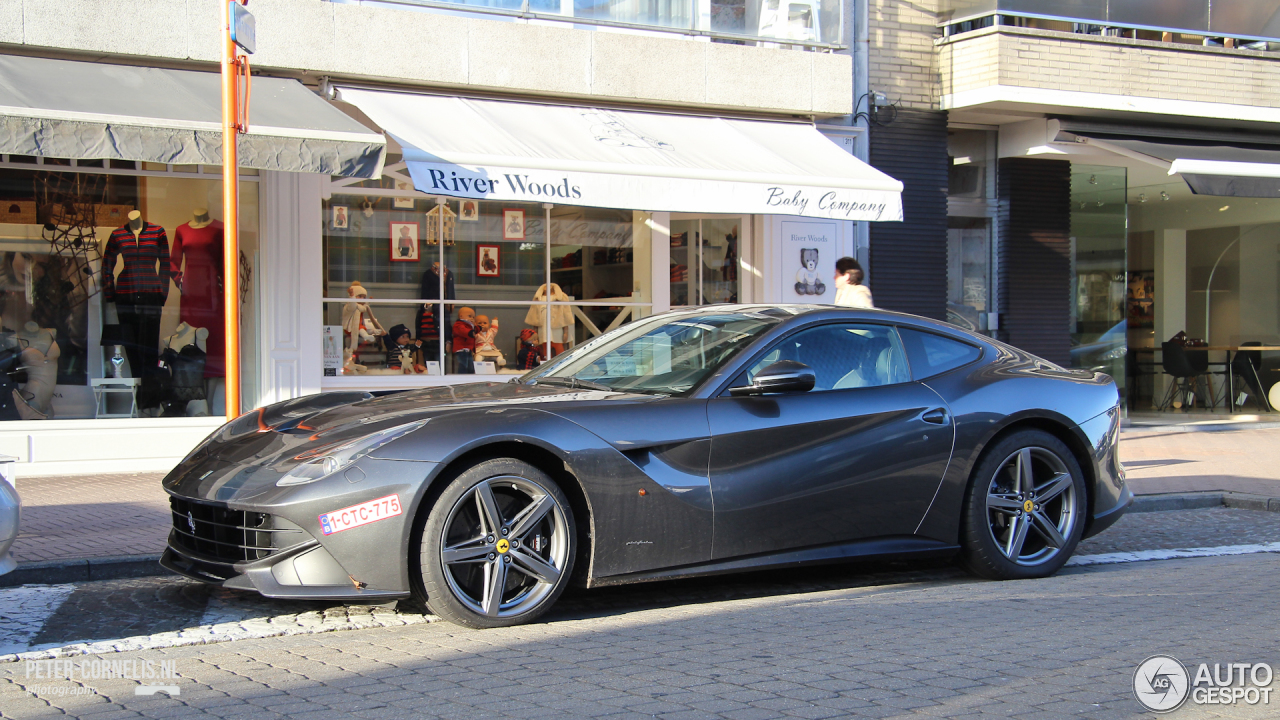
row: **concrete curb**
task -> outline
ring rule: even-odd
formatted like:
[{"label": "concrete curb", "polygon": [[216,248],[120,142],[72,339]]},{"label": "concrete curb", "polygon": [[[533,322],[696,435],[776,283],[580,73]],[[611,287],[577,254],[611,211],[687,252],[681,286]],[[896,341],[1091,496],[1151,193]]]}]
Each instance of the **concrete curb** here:
[{"label": "concrete curb", "polygon": [[1235,422],[1209,421],[1194,423],[1179,424],[1175,423],[1158,423],[1146,424],[1140,421],[1135,423],[1126,420],[1121,423],[1121,434],[1132,432],[1156,432],[1172,434],[1182,432],[1228,432],[1233,431],[1280,428],[1280,421],[1251,421]]},{"label": "concrete curb", "polygon": [[1225,507],[1263,511],[1280,512],[1280,498],[1225,491],[1210,491],[1208,492],[1174,493],[1162,493],[1136,496],[1128,512],[1146,512],[1197,509],[1216,507]]},{"label": "concrete curb", "polygon": [[27,563],[20,563],[16,569],[0,577],[0,587],[13,587],[26,584],[58,584],[89,581],[153,576],[171,574],[159,565],[160,555],[123,556]]}]

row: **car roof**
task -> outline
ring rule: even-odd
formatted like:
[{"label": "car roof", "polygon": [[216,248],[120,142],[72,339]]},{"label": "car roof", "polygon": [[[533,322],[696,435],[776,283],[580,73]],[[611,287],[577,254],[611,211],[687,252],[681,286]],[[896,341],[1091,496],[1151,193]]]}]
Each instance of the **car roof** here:
[{"label": "car roof", "polygon": [[949,335],[961,340],[984,345],[990,344],[991,339],[974,333],[952,324],[916,315],[887,310],[870,308],[851,308],[832,305],[806,304],[738,304],[723,303],[696,307],[675,309],[661,314],[693,317],[721,313],[752,313],[777,317],[781,315],[785,325],[793,326],[792,318],[803,323],[825,319],[862,320],[882,323],[886,322]]}]

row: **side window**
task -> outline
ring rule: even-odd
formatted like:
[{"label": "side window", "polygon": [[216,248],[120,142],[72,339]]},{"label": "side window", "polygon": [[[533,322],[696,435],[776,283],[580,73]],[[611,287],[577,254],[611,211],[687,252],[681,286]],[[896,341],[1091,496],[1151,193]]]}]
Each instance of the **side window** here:
[{"label": "side window", "polygon": [[816,375],[815,391],[878,386],[907,382],[910,378],[901,342],[893,328],[879,325],[831,324],[804,330],[781,340],[750,368],[747,374],[748,382],[754,381],[755,376],[761,369],[781,360],[798,361],[812,368]]},{"label": "side window", "polygon": [[977,347],[936,334],[903,327],[898,327],[914,372],[915,379],[922,380],[967,364],[979,358],[983,352]]}]

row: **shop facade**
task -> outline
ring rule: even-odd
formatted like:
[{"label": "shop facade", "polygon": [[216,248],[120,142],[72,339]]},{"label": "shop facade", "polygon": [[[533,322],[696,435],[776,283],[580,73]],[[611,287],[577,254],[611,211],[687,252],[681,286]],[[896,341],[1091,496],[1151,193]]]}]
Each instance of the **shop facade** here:
[{"label": "shop facade", "polygon": [[[166,470],[221,422],[216,334],[188,330],[217,324],[218,273],[240,272],[243,408],[329,390],[383,391],[489,379],[505,382],[525,364],[567,350],[628,321],[677,307],[732,301],[829,302],[835,258],[866,253],[857,221],[898,219],[897,183],[856,160],[848,150],[861,131],[845,126],[819,131],[815,123],[847,117],[852,104],[852,72],[841,5],[826,3],[799,26],[750,17],[725,26],[725,14],[688,17],[689,27],[615,27],[619,18],[573,18],[571,23],[529,22],[486,6],[464,15],[400,3],[359,4],[265,0],[252,9],[259,21],[252,106],[278,112],[251,118],[249,161],[241,174],[241,259],[216,258],[212,240],[221,214],[216,145],[192,116],[169,117],[164,152],[111,151],[118,136],[91,143],[68,127],[39,125],[55,104],[33,96],[21,112],[0,112],[7,122],[37,122],[44,146],[0,152],[0,182],[16,213],[3,223],[6,288],[15,317],[49,327],[49,290],[61,274],[92,279],[59,295],[61,325],[52,325],[62,353],[46,419],[17,418],[0,425],[0,451],[19,458],[19,474]],[[92,52],[104,87],[81,84],[79,113],[116,116],[114,128],[166,117],[109,99],[177,95],[200,113],[216,109],[217,92],[198,92],[189,76],[152,92],[109,85],[132,72],[187,73],[216,84],[216,56],[191,29],[164,4],[138,0],[154,18],[154,38],[188,38],[121,49],[109,23],[59,35],[28,22],[21,36],[0,38],[44,62],[71,63]],[[121,241],[134,211],[152,236],[163,228],[168,262],[151,252],[158,297],[149,297],[142,330],[134,305],[107,298],[104,270],[109,240]],[[79,237],[98,251],[75,264],[50,251],[43,227],[67,228],[42,186],[56,180],[67,188],[62,206],[93,208]],[[369,95],[392,95],[395,103],[464,103],[470,115],[376,109]],[[368,50],[389,32],[433,37],[431,45],[382,55]],[[536,152],[503,144],[524,136],[532,112],[543,112]],[[14,377],[18,395],[35,402],[40,383]],[[564,134],[566,116],[576,117],[588,141]],[[465,315],[476,332],[455,339],[454,326]],[[391,348],[389,334],[402,327],[408,347]],[[438,58],[468,57],[462,74]],[[752,154],[711,150],[730,141]],[[206,262],[191,262],[194,244],[209,252]],[[286,140],[268,143],[257,135],[281,130]],[[153,363],[168,376],[143,382]],[[459,185],[455,180],[474,170],[488,174]],[[117,252],[113,281],[127,270]],[[182,363],[204,353],[204,368]]]},{"label": "shop facade", "polygon": [[394,147],[381,179],[330,181],[323,204],[325,337],[329,352],[322,388],[394,389],[522,374],[535,364],[631,320],[673,308],[725,302],[829,302],[834,296],[833,269],[836,258],[851,254],[855,221],[899,219],[898,183],[858,161],[808,123],[793,123],[383,91],[343,86],[334,90],[336,105],[358,112],[386,131]]},{"label": "shop facade", "polygon": [[[1237,416],[1266,417],[1274,408],[1270,394],[1280,379],[1280,331],[1275,312],[1277,277],[1272,220],[1280,119],[1265,88],[1280,75],[1279,2],[1183,3],[1175,10],[1160,2],[1125,4],[945,2],[932,9],[895,7],[872,0],[871,30],[883,39],[871,52],[871,87],[896,99],[893,109],[872,114],[871,164],[904,181],[905,223],[871,228],[872,288],[883,306],[938,317],[1011,343],[1064,366],[1107,372],[1117,379],[1131,422],[1163,423]],[[1170,351],[1165,343],[1185,340],[1191,343]]]},{"label": "shop facade", "polygon": [[241,141],[239,258],[224,258],[218,107],[206,99],[216,95],[219,77],[208,73],[49,59],[0,56],[0,73],[12,92],[3,118],[4,145],[0,163],[0,452],[17,460],[17,474],[164,470],[225,420],[227,360],[224,283],[229,272],[238,274],[241,353],[236,359],[243,382],[241,403],[249,407],[297,394],[298,385],[274,363],[293,331],[277,321],[291,295],[275,292],[288,262],[278,253],[289,246],[262,242],[296,225],[298,188],[317,173],[378,174],[386,150],[383,138],[346,117],[293,80],[263,79],[249,117],[259,125]]}]

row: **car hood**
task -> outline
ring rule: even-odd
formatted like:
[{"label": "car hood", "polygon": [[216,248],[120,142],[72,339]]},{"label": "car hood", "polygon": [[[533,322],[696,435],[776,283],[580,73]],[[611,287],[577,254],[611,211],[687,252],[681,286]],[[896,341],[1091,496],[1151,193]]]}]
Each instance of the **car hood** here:
[{"label": "car hood", "polygon": [[525,406],[543,410],[548,403],[565,403],[562,407],[611,401],[650,401],[658,396],[555,386],[508,383],[473,383],[400,392],[375,397],[365,392],[334,392],[304,397],[260,408],[233,420],[216,431],[166,477],[163,485],[170,490],[189,484],[192,473],[198,474],[202,485],[234,486],[245,491],[254,486],[271,486],[297,464],[360,437],[404,424],[497,406]]}]

